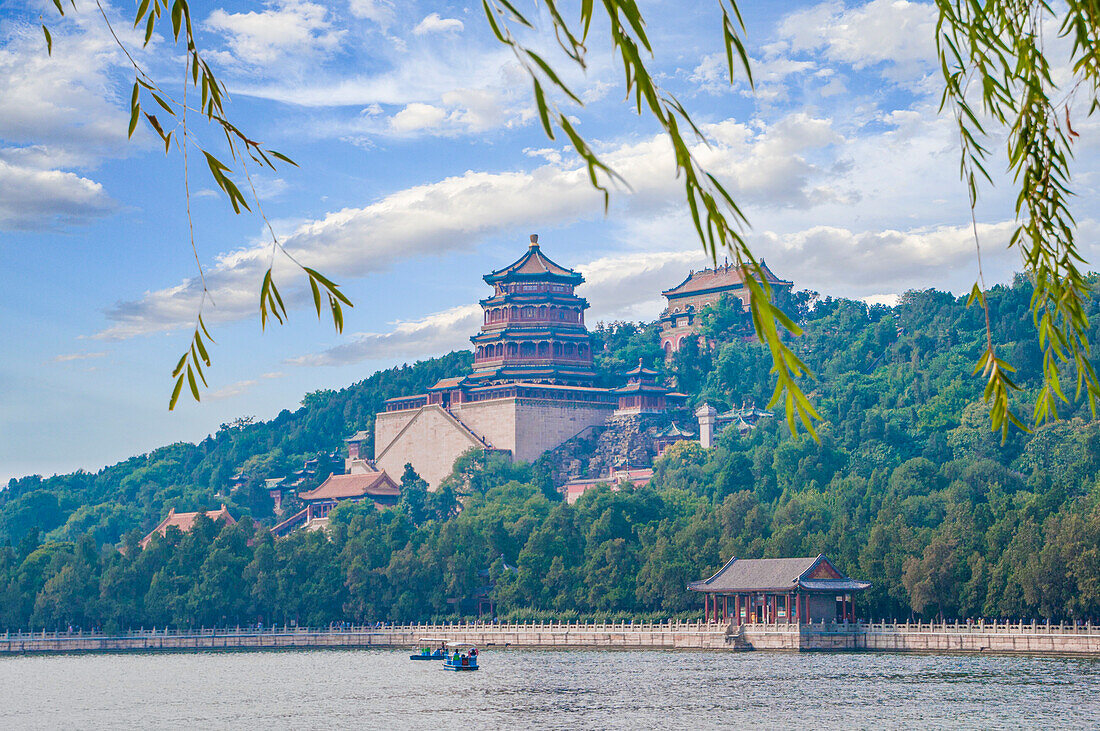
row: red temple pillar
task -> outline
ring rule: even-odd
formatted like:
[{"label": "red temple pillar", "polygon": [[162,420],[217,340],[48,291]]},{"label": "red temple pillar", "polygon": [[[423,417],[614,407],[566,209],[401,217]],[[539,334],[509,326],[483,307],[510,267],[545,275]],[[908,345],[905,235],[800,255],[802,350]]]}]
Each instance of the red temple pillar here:
[{"label": "red temple pillar", "polygon": [[741,601],[740,594],[734,594],[735,601],[734,605],[735,613],[735,619],[738,626],[741,624]]},{"label": "red temple pillar", "polygon": [[728,595],[723,595],[723,623],[727,623],[729,621],[728,602]]}]

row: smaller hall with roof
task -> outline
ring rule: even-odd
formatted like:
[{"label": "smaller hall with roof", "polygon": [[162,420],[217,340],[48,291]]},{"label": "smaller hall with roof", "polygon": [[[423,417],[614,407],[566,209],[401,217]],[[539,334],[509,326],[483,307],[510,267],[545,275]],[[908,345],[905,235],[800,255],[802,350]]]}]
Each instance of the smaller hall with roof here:
[{"label": "smaller hall with roof", "polygon": [[868,582],[853,579],[843,574],[823,554],[815,557],[755,559],[732,558],[711,577],[687,584],[689,590],[703,594],[705,622],[744,624],[766,623],[771,624],[804,623],[825,621],[854,622],[856,618],[854,603],[855,595],[871,586]]},{"label": "smaller hall with roof", "polygon": [[[747,309],[751,301],[751,292],[745,283],[750,274],[747,269],[727,263],[723,265],[691,272],[685,280],[671,289],[662,292],[668,303],[660,318],[661,330],[661,346],[667,357],[679,350],[685,339],[697,335],[698,317],[704,308],[717,303],[724,294],[739,299],[743,308]],[[779,279],[761,259],[760,264],[765,280],[772,289],[791,289],[793,281]]]}]

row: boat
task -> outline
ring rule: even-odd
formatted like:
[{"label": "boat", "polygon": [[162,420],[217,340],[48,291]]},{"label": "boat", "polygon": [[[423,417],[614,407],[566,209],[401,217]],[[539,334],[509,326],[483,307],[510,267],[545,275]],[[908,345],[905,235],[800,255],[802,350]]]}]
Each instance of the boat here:
[{"label": "boat", "polygon": [[[479,669],[478,664],[478,654],[475,646],[471,644],[453,642],[447,644],[448,653],[444,660],[443,669],[451,671],[475,671]],[[470,651],[473,651],[472,656]]]},{"label": "boat", "polygon": [[447,654],[443,648],[447,642],[446,638],[420,638],[417,642],[417,652],[410,655],[410,660],[424,661],[425,660],[442,660],[446,658]]}]

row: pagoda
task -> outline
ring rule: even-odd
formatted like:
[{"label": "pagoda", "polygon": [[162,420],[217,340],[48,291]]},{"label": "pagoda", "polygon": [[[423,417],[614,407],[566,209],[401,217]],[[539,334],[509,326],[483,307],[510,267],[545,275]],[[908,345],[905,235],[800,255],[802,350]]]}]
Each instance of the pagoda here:
[{"label": "pagoda", "polygon": [[521,382],[574,386],[590,386],[595,379],[589,334],[584,323],[584,312],[589,306],[587,301],[574,293],[575,287],[584,281],[583,276],[552,261],[540,249],[537,235],[531,235],[528,251],[514,263],[484,276],[484,281],[494,288],[493,295],[479,302],[484,311],[482,328],[471,339],[475,353],[473,369],[465,384],[476,386]]}]

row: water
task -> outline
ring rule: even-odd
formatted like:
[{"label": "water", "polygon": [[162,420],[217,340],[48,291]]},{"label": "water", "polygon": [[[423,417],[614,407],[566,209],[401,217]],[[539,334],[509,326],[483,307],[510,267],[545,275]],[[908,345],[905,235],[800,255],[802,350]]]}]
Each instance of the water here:
[{"label": "water", "polygon": [[1100,717],[1100,660],[1061,658],[879,654],[790,654],[755,652],[489,650],[481,654],[482,669],[475,673],[445,672],[438,663],[408,661],[408,651],[374,650],[104,655],[0,658],[0,728],[301,728],[575,728],[686,729],[758,725],[788,728],[1016,728],[1020,727],[1095,728]]}]

